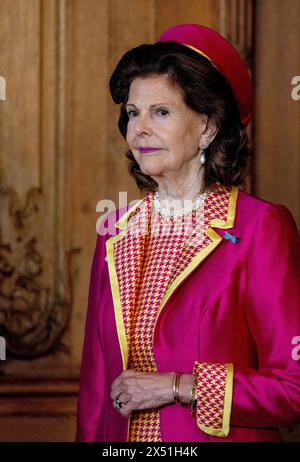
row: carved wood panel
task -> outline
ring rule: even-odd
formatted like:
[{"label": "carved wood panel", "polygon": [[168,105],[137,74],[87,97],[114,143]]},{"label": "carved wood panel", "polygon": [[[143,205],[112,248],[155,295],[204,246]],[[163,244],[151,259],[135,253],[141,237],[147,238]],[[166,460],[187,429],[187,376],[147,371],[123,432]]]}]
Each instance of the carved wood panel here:
[{"label": "carved wood panel", "polygon": [[[63,373],[70,354],[69,344],[61,337],[68,324],[72,299],[72,278],[71,257],[76,250],[67,243],[62,243],[63,222],[60,216],[64,208],[61,173],[62,167],[59,151],[60,128],[58,115],[60,102],[59,89],[59,68],[57,7],[59,2],[32,0],[25,2],[18,0],[1,0],[0,53],[0,68],[6,79],[6,99],[0,106],[0,299],[0,331],[6,340],[8,359],[0,363],[1,373],[7,376],[17,374],[26,375],[45,374]],[[18,360],[22,358],[38,358],[30,366]],[[57,356],[55,363],[48,360],[54,350]]]}]

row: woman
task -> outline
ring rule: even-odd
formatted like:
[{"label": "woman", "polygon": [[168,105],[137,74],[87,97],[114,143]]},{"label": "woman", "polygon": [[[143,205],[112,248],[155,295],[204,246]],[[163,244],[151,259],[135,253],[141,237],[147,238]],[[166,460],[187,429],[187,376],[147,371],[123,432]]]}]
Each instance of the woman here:
[{"label": "woman", "polygon": [[[92,268],[78,407],[77,441],[280,441],[278,427],[290,425],[300,420],[300,367],[293,349],[300,333],[300,243],[295,223],[287,208],[254,197],[241,190],[249,155],[248,142],[245,128],[252,115],[252,87],[245,64],[232,45],[215,31],[200,25],[182,24],[167,30],[155,44],[140,46],[125,53],[112,74],[110,87],[113,100],[121,106],[119,128],[128,145],[129,170],[145,197],[128,210],[122,209],[108,217],[99,230]],[[105,236],[108,221],[110,231]]]}]

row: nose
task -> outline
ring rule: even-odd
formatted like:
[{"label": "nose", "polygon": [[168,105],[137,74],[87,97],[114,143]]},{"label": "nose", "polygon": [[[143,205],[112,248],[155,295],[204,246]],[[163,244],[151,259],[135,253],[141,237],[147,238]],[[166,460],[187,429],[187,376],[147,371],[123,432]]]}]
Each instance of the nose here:
[{"label": "nose", "polygon": [[152,132],[152,128],[151,119],[148,113],[144,113],[140,112],[135,118],[134,125],[134,130],[137,136],[138,135],[146,134],[150,135]]}]

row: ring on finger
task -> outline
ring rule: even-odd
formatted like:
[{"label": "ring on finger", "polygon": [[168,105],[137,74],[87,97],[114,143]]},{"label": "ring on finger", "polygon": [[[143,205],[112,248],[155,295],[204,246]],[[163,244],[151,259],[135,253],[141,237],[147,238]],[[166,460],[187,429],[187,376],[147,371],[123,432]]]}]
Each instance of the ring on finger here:
[{"label": "ring on finger", "polygon": [[122,408],[125,404],[120,401],[117,399],[113,401],[113,405],[117,410],[118,408],[118,410]]}]

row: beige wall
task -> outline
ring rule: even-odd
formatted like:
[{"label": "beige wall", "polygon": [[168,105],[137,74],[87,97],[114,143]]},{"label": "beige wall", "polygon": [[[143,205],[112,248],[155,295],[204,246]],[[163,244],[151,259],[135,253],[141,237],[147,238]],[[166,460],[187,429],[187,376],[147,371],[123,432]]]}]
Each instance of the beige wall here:
[{"label": "beige wall", "polygon": [[300,230],[300,100],[296,101],[292,98],[292,91],[294,87],[291,83],[294,76],[300,76],[300,2],[296,0],[287,0],[283,2],[279,0],[260,0],[257,2],[255,28],[255,47],[256,51],[255,68],[256,107],[255,130],[256,175],[255,188],[255,193],[263,198],[286,205],[292,211]]}]

